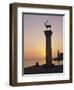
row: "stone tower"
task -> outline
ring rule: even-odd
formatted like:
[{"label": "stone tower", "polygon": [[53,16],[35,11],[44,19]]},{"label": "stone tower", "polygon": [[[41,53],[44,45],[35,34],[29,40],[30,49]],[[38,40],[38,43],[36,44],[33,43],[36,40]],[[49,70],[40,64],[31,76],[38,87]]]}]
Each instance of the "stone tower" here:
[{"label": "stone tower", "polygon": [[52,64],[52,52],[51,39],[52,33],[51,29],[51,25],[46,25],[46,24],[45,22],[46,30],[44,31],[46,38],[46,65],[51,66]]}]

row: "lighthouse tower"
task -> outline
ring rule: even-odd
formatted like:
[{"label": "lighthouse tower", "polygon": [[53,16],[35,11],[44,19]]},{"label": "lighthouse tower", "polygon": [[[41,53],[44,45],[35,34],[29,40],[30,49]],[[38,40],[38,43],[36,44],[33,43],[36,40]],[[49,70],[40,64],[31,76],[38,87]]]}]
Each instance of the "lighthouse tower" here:
[{"label": "lighthouse tower", "polygon": [[45,22],[46,30],[44,31],[46,38],[46,65],[48,66],[52,66],[52,52],[51,39],[52,33],[51,29],[51,25],[49,25],[46,23]]}]

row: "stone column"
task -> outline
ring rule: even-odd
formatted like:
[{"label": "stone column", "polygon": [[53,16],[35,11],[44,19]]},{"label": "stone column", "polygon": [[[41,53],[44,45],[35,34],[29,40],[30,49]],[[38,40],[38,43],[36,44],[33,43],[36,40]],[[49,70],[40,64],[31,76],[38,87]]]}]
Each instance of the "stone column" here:
[{"label": "stone column", "polygon": [[52,64],[52,52],[51,41],[52,31],[51,30],[47,30],[45,31],[44,31],[46,38],[46,65],[47,65],[51,66]]}]

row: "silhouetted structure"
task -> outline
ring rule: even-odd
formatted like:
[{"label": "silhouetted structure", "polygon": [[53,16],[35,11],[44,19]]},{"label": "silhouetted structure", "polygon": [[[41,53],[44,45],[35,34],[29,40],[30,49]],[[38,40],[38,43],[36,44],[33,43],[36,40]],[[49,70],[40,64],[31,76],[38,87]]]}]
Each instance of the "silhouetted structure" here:
[{"label": "silhouetted structure", "polygon": [[63,52],[59,52],[59,49],[57,52],[57,57],[53,58],[53,60],[59,60],[57,61],[63,60]]},{"label": "silhouetted structure", "polygon": [[36,66],[39,66],[39,64],[40,63],[36,62]]},{"label": "silhouetted structure", "polygon": [[[46,30],[44,31],[46,38],[46,65],[51,66],[52,64],[52,53],[51,40],[52,33],[51,29],[51,25],[47,25],[45,22]],[[48,31],[47,29],[48,27]]]},{"label": "silhouetted structure", "polygon": [[63,53],[61,51],[60,53],[58,49],[57,54],[57,59],[59,60],[63,60]]},{"label": "silhouetted structure", "polygon": [[51,25],[47,24],[48,22],[47,20],[45,23],[46,29],[49,28],[51,29]]}]

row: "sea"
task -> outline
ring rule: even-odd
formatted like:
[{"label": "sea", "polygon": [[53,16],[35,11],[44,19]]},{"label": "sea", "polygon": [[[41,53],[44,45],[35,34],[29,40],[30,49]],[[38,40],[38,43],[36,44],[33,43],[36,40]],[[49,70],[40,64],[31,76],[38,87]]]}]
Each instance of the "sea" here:
[{"label": "sea", "polygon": [[63,60],[52,60],[52,63],[56,65],[63,65]]},{"label": "sea", "polygon": [[[32,60],[34,59],[30,60],[32,59],[26,59],[28,60],[24,60],[24,67],[27,67],[36,65],[36,63],[37,61],[39,65],[45,64],[45,61],[47,60],[43,59],[36,59]],[[52,60],[52,63],[55,65],[63,65],[63,60]]]}]

